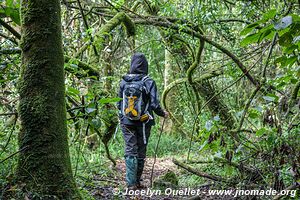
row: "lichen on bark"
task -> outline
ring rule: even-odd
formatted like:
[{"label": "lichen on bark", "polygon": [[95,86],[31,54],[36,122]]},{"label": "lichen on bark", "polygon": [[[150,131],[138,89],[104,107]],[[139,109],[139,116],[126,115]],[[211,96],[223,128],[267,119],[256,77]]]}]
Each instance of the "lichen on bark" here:
[{"label": "lichen on bark", "polygon": [[16,176],[17,181],[22,182],[25,186],[26,190],[43,197],[51,195],[61,199],[80,199],[72,174],[68,145],[66,118],[64,75],[64,61],[62,45],[60,9],[60,0],[49,1],[45,0],[23,0],[21,5],[22,31],[21,47],[22,51],[22,69],[18,87],[20,95],[19,112],[21,123],[21,129],[19,135],[19,144],[20,152]]}]

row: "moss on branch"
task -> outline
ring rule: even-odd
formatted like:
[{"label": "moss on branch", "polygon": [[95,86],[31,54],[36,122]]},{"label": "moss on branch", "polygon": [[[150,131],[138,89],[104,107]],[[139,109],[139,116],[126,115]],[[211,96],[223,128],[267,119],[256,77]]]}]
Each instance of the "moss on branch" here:
[{"label": "moss on branch", "polygon": [[[186,78],[181,78],[174,81],[167,86],[163,92],[162,97],[162,101],[165,108],[167,109],[166,98],[169,92],[176,86],[183,83],[188,82],[188,79]],[[194,80],[192,84],[196,84],[205,80],[207,80],[214,77],[221,75],[223,73],[222,70],[219,69],[215,69],[215,70],[205,73],[199,77],[194,79]]]},{"label": "moss on branch", "polygon": [[205,42],[203,41],[205,40],[200,39],[200,43],[196,56],[195,60],[192,65],[191,65],[187,71],[187,78],[189,83],[192,84],[193,82],[192,77],[192,73],[194,70],[199,64],[201,59],[201,55],[203,51]]},{"label": "moss on branch", "polygon": [[150,19],[139,19],[134,21],[135,23],[136,24],[149,25],[162,27],[180,31],[184,33],[188,34],[203,40],[218,49],[231,58],[245,75],[252,84],[256,86],[260,84],[260,82],[255,78],[251,75],[245,66],[239,58],[230,51],[221,45],[213,41],[199,32],[193,29],[188,27],[184,27],[168,21],[157,21],[152,18],[148,18]]},{"label": "moss on branch", "polygon": [[[65,65],[65,70],[71,73],[75,73],[80,77],[87,75],[90,76],[94,76],[99,77],[100,75],[96,67],[88,64],[84,62],[77,59],[72,58],[69,56],[65,55],[64,58],[65,63],[66,63],[70,62],[74,60],[74,61],[78,67],[78,68],[83,70],[87,72],[84,74],[76,72],[76,70],[68,65]],[[21,53],[21,49],[19,48],[13,48],[9,49],[0,49],[0,55],[11,54],[19,54]]]},{"label": "moss on branch", "polygon": [[127,35],[129,37],[134,36],[135,34],[135,25],[128,15],[127,16],[124,12],[120,12],[117,14],[111,19],[103,26],[102,26],[97,34],[98,41],[100,42],[100,47],[102,47],[102,43],[103,43],[106,36],[109,35],[112,30],[116,27],[121,24],[123,24],[126,29]]},{"label": "moss on branch", "polygon": [[[86,71],[86,75],[90,76],[94,76],[99,77],[100,75],[96,67],[90,65],[86,63],[76,59],[75,58],[75,62],[78,67],[79,68],[85,71]],[[85,75],[85,74],[80,73],[76,72],[76,70],[68,65],[65,65],[65,70],[71,73],[75,73],[79,75],[81,77]],[[74,59],[70,57],[65,55],[64,57],[65,63],[67,63],[73,60],[74,60]]]},{"label": "moss on branch", "polygon": [[200,99],[199,94],[195,85],[193,85],[192,74],[193,72],[199,64],[201,59],[201,55],[203,51],[205,42],[203,41],[205,40],[200,39],[200,42],[198,50],[196,54],[196,57],[194,61],[187,71],[187,79],[189,84],[191,85],[196,98],[197,110],[200,109]]}]

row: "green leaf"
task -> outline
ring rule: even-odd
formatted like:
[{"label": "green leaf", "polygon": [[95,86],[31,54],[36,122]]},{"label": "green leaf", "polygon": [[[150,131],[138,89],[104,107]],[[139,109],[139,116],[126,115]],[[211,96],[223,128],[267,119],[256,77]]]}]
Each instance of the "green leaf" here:
[{"label": "green leaf", "polygon": [[290,46],[289,46],[283,49],[283,52],[287,54],[289,54],[294,53],[292,52],[298,48],[298,46],[296,45],[292,45]]},{"label": "green leaf", "polygon": [[77,69],[79,68],[78,65],[74,64],[70,64],[70,67]]},{"label": "green leaf", "polygon": [[252,109],[248,111],[250,112],[248,114],[250,118],[254,119],[259,117],[260,115],[259,111],[255,110],[256,109]]},{"label": "green leaf", "polygon": [[297,61],[297,56],[291,56],[291,57],[287,59],[285,65],[290,67],[291,66]]},{"label": "green leaf", "polygon": [[15,7],[11,6],[7,7],[5,7],[3,11],[4,11],[4,13],[6,16],[11,18],[16,24],[20,25],[20,18],[19,9]]},{"label": "green leaf", "polygon": [[278,89],[283,87],[289,83],[293,77],[291,74],[289,75],[283,76],[277,79],[276,82],[276,88]]},{"label": "green leaf", "polygon": [[200,151],[204,149],[204,146],[205,148],[208,142],[207,140],[205,141],[204,142],[200,147],[199,150]]},{"label": "green leaf", "polygon": [[6,7],[13,7],[13,4],[14,0],[6,0]]},{"label": "green leaf", "polygon": [[276,31],[271,31],[271,33],[265,37],[265,39],[272,40],[274,38],[275,32]]},{"label": "green leaf", "polygon": [[257,131],[256,132],[256,136],[262,136],[267,130],[267,129],[263,127],[264,128],[262,128]]},{"label": "green leaf", "polygon": [[285,66],[285,65],[287,58],[286,56],[282,56],[277,58],[276,57],[275,63],[280,63],[281,67]]},{"label": "green leaf", "polygon": [[272,146],[274,143],[276,139],[277,138],[273,135],[275,134],[270,134],[267,140],[267,144],[270,146]]},{"label": "green leaf", "polygon": [[274,94],[269,94],[271,93],[267,94],[266,96],[263,96],[263,100],[264,99],[267,101],[274,102],[278,102],[279,97]]},{"label": "green leaf", "polygon": [[102,104],[113,103],[120,102],[118,101],[122,100],[122,98],[117,97],[115,98],[103,98],[98,101],[98,102]]},{"label": "green leaf", "polygon": [[89,107],[84,110],[89,114],[97,110],[98,109],[94,108]]},{"label": "green leaf", "polygon": [[74,88],[70,87],[67,88],[67,93],[73,96],[76,96],[80,94],[80,91]]},{"label": "green leaf", "polygon": [[259,43],[269,35],[273,32],[269,29],[268,30],[264,32],[258,40],[258,44]]},{"label": "green leaf", "polygon": [[101,123],[102,124],[100,119],[96,118],[97,119],[92,119],[90,123],[91,126],[95,129],[99,129],[101,127]]},{"label": "green leaf", "polygon": [[97,80],[99,78],[96,76],[87,76],[91,79]]},{"label": "green leaf", "polygon": [[125,0],[118,0],[117,2],[113,3],[116,8],[118,9],[122,7],[125,2]]},{"label": "green leaf", "polygon": [[271,9],[271,10],[263,15],[263,19],[266,20],[273,19],[275,16],[277,12],[276,9]]},{"label": "green leaf", "polygon": [[251,44],[256,43],[258,40],[261,34],[262,33],[253,33],[255,34],[251,34],[249,35],[241,41],[240,45],[243,47],[248,45]]},{"label": "green leaf", "polygon": [[299,80],[295,78],[291,78],[290,81],[292,84],[296,84],[298,81]]},{"label": "green leaf", "polygon": [[240,33],[241,36],[246,35],[251,32],[254,28],[255,28],[260,24],[257,22],[254,23],[249,25],[244,28]]},{"label": "green leaf", "polygon": [[293,19],[292,16],[285,16],[287,17],[283,17],[279,22],[275,23],[274,28],[277,30],[281,30],[286,28],[292,24],[293,23]]},{"label": "green leaf", "polygon": [[21,25],[20,19],[20,15],[18,10],[14,10],[11,14],[10,16],[11,18],[16,24]]},{"label": "green leaf", "polygon": [[216,140],[211,143],[206,146],[208,147],[210,151],[214,151],[214,152],[219,150],[220,149],[218,143],[219,145],[219,140]]},{"label": "green leaf", "polygon": [[282,46],[285,46],[286,47],[291,45],[293,38],[291,34],[289,33],[291,32],[286,32],[286,33],[281,36],[280,36],[279,40],[279,44]]},{"label": "green leaf", "polygon": [[292,18],[293,18],[293,22],[300,22],[300,16],[295,14],[291,14]]},{"label": "green leaf", "polygon": [[274,24],[270,24],[264,27],[265,28],[260,29],[261,34],[262,33],[268,30],[272,30],[274,28]]}]

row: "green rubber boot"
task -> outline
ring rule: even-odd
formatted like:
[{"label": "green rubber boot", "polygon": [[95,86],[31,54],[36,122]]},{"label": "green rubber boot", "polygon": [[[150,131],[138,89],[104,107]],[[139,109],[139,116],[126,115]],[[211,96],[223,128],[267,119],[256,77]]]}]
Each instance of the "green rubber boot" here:
[{"label": "green rubber boot", "polygon": [[137,168],[138,166],[137,157],[130,156],[126,156],[125,158],[126,170],[126,179],[127,187],[132,187],[136,186],[137,174]]},{"label": "green rubber boot", "polygon": [[145,159],[138,158],[137,161],[137,176],[136,183],[137,187],[145,187],[141,185],[140,180],[141,182],[141,178],[143,171],[144,167]]}]

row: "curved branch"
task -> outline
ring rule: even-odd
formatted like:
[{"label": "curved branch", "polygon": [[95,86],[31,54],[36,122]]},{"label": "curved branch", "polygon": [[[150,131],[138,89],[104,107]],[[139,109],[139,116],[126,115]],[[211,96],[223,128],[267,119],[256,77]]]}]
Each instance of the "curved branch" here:
[{"label": "curved branch", "polygon": [[188,165],[186,165],[186,164],[175,159],[173,159],[172,162],[179,167],[180,167],[198,176],[213,180],[215,181],[228,183],[232,183],[232,181],[230,180],[228,180],[222,177],[209,174],[208,174],[204,172],[202,172],[193,168]]},{"label": "curved branch", "polygon": [[197,66],[199,65],[201,57],[202,52],[203,52],[205,42],[204,44],[204,40],[200,39],[200,43],[199,48],[197,52],[196,57],[194,62],[187,71],[187,78],[189,83],[191,84],[193,83],[192,78],[192,73]]},{"label": "curved branch", "polygon": [[0,18],[0,24],[5,28],[17,38],[17,39],[21,39],[21,37],[20,33],[18,33],[15,29],[5,22]]},{"label": "curved branch", "polygon": [[[244,72],[241,76],[228,86],[224,88],[217,93],[212,96],[208,101],[206,101],[199,111],[197,115],[194,119],[193,125],[193,129],[192,133],[194,132],[197,122],[199,116],[200,116],[202,109],[203,109],[215,98],[223,92],[230,88],[242,79],[245,75],[245,73]],[[265,48],[261,55],[256,61],[248,70],[248,72],[254,68],[255,66],[260,60],[264,54],[265,50],[269,47]],[[232,135],[234,139],[238,139],[235,133],[238,133],[236,132],[232,132],[231,136]],[[191,146],[190,146],[188,151],[187,160],[189,160],[190,150],[191,152]],[[193,135],[192,135],[191,140],[192,142],[193,136]]]},{"label": "curved branch", "polygon": [[195,60],[195,57],[193,49],[189,43],[189,42],[186,41],[182,38],[177,35],[173,35],[172,37],[176,40],[177,40],[186,46],[187,50],[188,50],[192,57],[193,61]]},{"label": "curved branch", "polygon": [[[196,37],[203,40],[208,43],[220,50],[234,61],[241,70],[254,86],[260,85],[260,82],[250,74],[244,64],[231,52],[227,49],[221,45],[211,40],[205,36],[199,33],[197,27],[199,26],[195,26],[187,21],[182,21],[182,23],[178,25],[174,23],[177,23],[179,19],[169,18],[167,17],[163,19],[158,17],[148,16],[138,16],[141,18],[134,18],[133,21],[135,24],[146,25],[150,25],[168,28],[182,32]],[[187,24],[187,27],[182,26]],[[100,13],[95,13],[101,15],[103,15]]]},{"label": "curved branch", "polygon": [[193,86],[192,73],[196,68],[199,64],[201,59],[201,55],[203,51],[205,42],[203,41],[205,40],[200,39],[200,42],[198,51],[197,51],[195,60],[192,64],[187,71],[187,79],[189,84],[191,85],[195,95],[196,99],[197,110],[198,109],[200,109],[201,105],[200,101],[200,97],[196,87],[194,84]]},{"label": "curved branch", "polygon": [[[90,76],[94,76],[99,77],[100,75],[100,74],[97,69],[97,68],[79,60],[72,58],[66,55],[64,55],[64,59],[65,63],[67,63],[72,60],[76,60],[76,63],[79,68],[85,71],[87,71],[87,75]],[[14,48],[10,49],[0,49],[0,55],[3,54],[19,54],[21,53],[21,49],[19,48]],[[74,69],[72,67],[66,66],[65,65],[65,70],[71,72],[69,73],[74,73]]]},{"label": "curved branch", "polygon": [[136,35],[135,34],[135,25],[129,17],[123,12],[120,12],[117,14],[111,19],[103,26],[102,26],[97,34],[97,36],[101,38],[105,37],[105,35],[109,34],[114,28],[122,23],[123,23],[126,28],[127,33],[128,37]]},{"label": "curved branch", "polygon": [[276,40],[278,33],[276,32],[273,38],[269,51],[265,65],[263,71],[262,77],[265,79],[266,79],[266,70],[268,66],[269,60],[271,56],[274,46],[276,42]]},{"label": "curved branch", "polygon": [[17,45],[18,45],[18,42],[14,39],[16,38],[11,38],[11,37],[0,32],[0,36],[12,42]]},{"label": "curved branch", "polygon": [[[135,35],[135,25],[128,15],[127,16],[124,12],[120,12],[117,14],[112,18],[104,25],[102,26],[98,32],[97,31],[96,37],[98,37],[100,41],[100,51],[103,47],[103,44],[105,37],[106,36],[116,27],[121,24],[122,24],[125,26],[128,38]],[[82,52],[81,53],[86,50],[89,44],[85,44],[85,45],[81,47],[78,51],[78,52]],[[77,56],[81,54],[79,54],[77,53],[75,57],[79,57]]]},{"label": "curved branch", "polygon": [[[101,75],[100,74],[96,68],[97,67],[90,66],[90,65],[86,63],[76,59],[76,63],[79,68],[85,71],[87,71],[87,75],[90,76],[96,76],[97,78]],[[74,73],[74,69],[73,68],[68,66],[67,64],[65,67],[65,70],[70,72],[73,73]],[[66,55],[64,57],[65,63],[67,63],[72,60],[72,58]]]},{"label": "curved branch", "polygon": [[141,1],[135,1],[133,5],[130,9],[130,11],[131,9],[134,13],[141,4]]},{"label": "curved branch", "polygon": [[219,19],[221,20],[216,20],[208,22],[204,22],[203,24],[207,25],[217,23],[221,23],[234,22],[238,22],[247,24],[251,24],[251,22],[245,20],[237,19]]},{"label": "curved branch", "polygon": [[258,85],[252,93],[250,97],[247,101],[245,105],[241,119],[238,127],[237,131],[238,133],[241,129],[243,125],[246,114],[251,104],[251,103],[258,92],[261,88],[262,85],[259,85],[259,87]]},{"label": "curved branch", "polygon": [[[176,86],[183,83],[188,82],[188,79],[186,78],[182,78],[178,79],[169,84],[165,89],[162,94],[162,101],[163,105],[167,110],[166,99],[166,98],[169,92]],[[216,69],[210,72],[205,73],[198,78],[195,78],[192,84],[197,84],[195,83],[201,82],[220,75],[223,73],[220,69]]]},{"label": "curved branch", "polygon": [[21,49],[19,48],[9,48],[11,49],[3,48],[5,49],[0,49],[0,55],[13,54],[20,54],[21,53]]},{"label": "curved branch", "polygon": [[212,40],[188,27],[179,26],[179,25],[173,23],[167,22],[145,20],[143,19],[133,21],[137,24],[148,25],[158,26],[168,28],[186,33],[187,34],[191,35],[203,40],[208,43],[220,50],[225,54],[231,58],[238,66],[244,74],[250,81],[254,86],[260,85],[260,82],[250,74],[244,64],[231,52],[227,49],[221,45],[213,41]]}]

